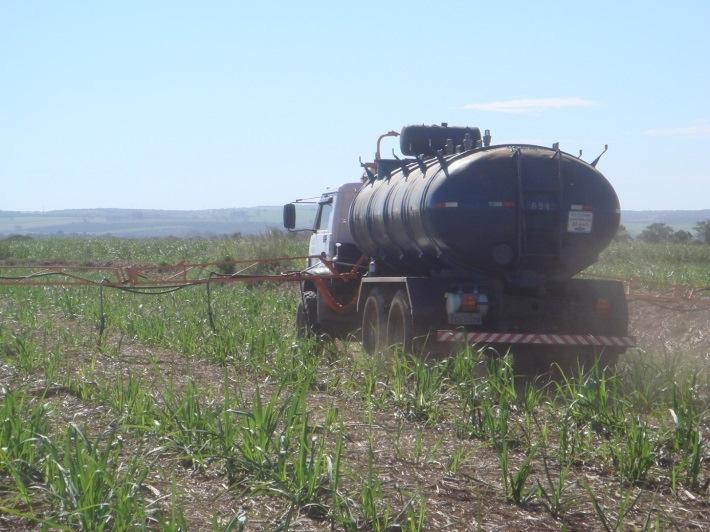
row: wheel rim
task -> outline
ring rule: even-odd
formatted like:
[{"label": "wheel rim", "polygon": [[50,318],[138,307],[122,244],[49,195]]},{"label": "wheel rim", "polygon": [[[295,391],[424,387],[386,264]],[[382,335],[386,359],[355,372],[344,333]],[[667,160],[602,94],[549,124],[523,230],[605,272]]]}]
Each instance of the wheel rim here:
[{"label": "wheel rim", "polygon": [[366,352],[373,353],[378,349],[378,345],[380,321],[379,311],[376,304],[373,300],[368,300],[364,309],[363,327],[362,334],[362,343]]},{"label": "wheel rim", "polygon": [[400,305],[395,305],[391,307],[387,328],[387,338],[388,348],[393,349],[404,349],[405,340],[404,321],[403,310]]}]

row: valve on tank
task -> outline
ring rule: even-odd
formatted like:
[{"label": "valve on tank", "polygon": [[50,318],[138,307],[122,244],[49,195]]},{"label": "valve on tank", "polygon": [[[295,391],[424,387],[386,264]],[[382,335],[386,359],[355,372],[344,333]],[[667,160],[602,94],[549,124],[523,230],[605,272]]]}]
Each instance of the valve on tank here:
[{"label": "valve on tank", "polygon": [[486,129],[483,138],[483,145],[486,147],[490,146],[491,140],[492,139],[491,134],[489,129]]}]

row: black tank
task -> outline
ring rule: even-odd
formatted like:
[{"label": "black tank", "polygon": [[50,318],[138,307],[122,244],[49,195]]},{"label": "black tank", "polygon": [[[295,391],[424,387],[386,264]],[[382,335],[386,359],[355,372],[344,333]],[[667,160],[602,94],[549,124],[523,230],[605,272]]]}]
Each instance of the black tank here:
[{"label": "black tank", "polygon": [[500,277],[532,276],[560,280],[571,277],[594,262],[616,233],[620,218],[619,201],[610,183],[591,165],[569,154],[544,147],[527,145],[500,145],[473,149],[452,155],[432,157],[420,163],[408,162],[406,172],[399,169],[362,186],[350,209],[350,229],[355,241],[364,253],[374,258],[391,273],[399,275],[428,275],[449,272],[477,272]]}]

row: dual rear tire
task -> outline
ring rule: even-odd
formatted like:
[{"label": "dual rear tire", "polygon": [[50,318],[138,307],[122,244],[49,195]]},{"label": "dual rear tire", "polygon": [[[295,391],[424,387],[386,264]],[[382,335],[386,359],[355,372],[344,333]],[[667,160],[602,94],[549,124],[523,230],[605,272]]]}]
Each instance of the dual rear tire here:
[{"label": "dual rear tire", "polygon": [[413,324],[411,308],[406,290],[398,289],[390,299],[381,288],[375,287],[369,291],[363,307],[362,326],[362,344],[365,351],[369,354],[380,353],[392,349],[402,349],[410,352],[413,342]]},{"label": "dual rear tire", "polygon": [[[362,344],[365,352],[371,355],[378,355],[396,350],[403,350],[407,352],[429,350],[431,346],[418,345],[423,341],[415,342],[415,333],[410,302],[405,289],[397,289],[393,294],[379,287],[373,287],[368,293],[363,307],[362,320]],[[601,353],[582,346],[576,348],[547,346],[512,346],[513,356],[516,373],[524,375],[537,375],[551,371],[575,375],[580,369],[588,370],[597,362],[601,368],[614,368],[622,350],[615,348],[607,348]]]},{"label": "dual rear tire", "polygon": [[606,348],[600,351],[582,346],[568,347],[542,346],[512,346],[513,362],[516,374],[530,376],[542,374],[576,376],[580,371],[585,373],[591,370],[595,364],[602,370],[613,370],[616,365],[620,355],[623,351],[618,348]]}]

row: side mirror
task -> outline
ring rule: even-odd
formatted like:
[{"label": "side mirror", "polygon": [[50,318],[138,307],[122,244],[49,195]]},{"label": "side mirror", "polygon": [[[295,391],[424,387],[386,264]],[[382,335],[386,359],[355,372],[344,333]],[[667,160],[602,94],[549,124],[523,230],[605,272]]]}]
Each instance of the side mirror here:
[{"label": "side mirror", "polygon": [[283,211],[283,224],[285,229],[292,230],[296,227],[296,207],[294,203],[284,204]]}]

